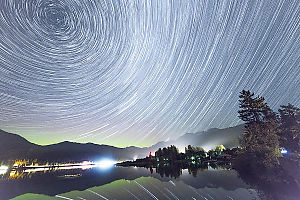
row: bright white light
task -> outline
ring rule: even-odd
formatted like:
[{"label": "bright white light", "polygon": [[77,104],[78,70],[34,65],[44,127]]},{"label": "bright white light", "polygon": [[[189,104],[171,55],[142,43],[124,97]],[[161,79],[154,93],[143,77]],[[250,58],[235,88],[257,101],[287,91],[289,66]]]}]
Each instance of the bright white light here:
[{"label": "bright white light", "polygon": [[2,175],[6,173],[8,169],[8,167],[6,166],[0,166],[0,175]]},{"label": "bright white light", "polygon": [[284,149],[282,150],[281,151],[282,154],[287,154],[288,151]]},{"label": "bright white light", "polygon": [[101,160],[95,163],[96,165],[97,166],[102,169],[107,169],[113,167],[116,163],[116,161],[108,159],[104,159],[102,160]]},{"label": "bright white light", "polygon": [[282,148],[279,148],[281,154],[287,154],[288,152],[284,147],[280,147]]}]

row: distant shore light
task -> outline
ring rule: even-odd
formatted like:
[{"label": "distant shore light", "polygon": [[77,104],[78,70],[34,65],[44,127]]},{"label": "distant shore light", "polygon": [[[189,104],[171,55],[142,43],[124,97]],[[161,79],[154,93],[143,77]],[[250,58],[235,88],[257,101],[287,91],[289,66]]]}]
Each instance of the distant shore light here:
[{"label": "distant shore light", "polygon": [[283,154],[287,154],[289,152],[285,149],[282,149],[280,152]]},{"label": "distant shore light", "polygon": [[0,166],[0,175],[6,174],[8,170],[8,167],[6,166]]},{"label": "distant shore light", "polygon": [[287,154],[288,152],[286,148],[282,147],[280,147],[279,150],[281,154]]}]

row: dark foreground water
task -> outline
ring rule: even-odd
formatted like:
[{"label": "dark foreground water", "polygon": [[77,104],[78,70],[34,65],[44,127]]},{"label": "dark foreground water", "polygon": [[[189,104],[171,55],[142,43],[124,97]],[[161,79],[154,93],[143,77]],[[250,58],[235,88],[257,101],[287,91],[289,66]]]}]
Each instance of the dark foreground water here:
[{"label": "dark foreground water", "polygon": [[207,168],[203,169],[192,169],[194,170],[180,169],[176,170],[168,169],[157,173],[156,169],[152,169],[129,167],[114,167],[107,169],[103,169],[95,167],[90,169],[61,170],[53,172],[45,172],[27,173],[9,178],[8,176],[0,178],[0,199],[30,200],[43,199],[41,200],[56,199],[84,199],[88,200],[97,199],[179,199],[227,200],[260,199],[256,191],[246,184],[238,177],[238,173],[233,170]]}]

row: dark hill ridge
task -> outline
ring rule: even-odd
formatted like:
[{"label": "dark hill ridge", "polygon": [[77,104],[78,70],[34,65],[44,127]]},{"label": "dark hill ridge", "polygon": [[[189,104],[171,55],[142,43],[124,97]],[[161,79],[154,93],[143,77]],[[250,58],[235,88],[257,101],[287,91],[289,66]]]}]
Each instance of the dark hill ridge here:
[{"label": "dark hill ridge", "polygon": [[24,138],[16,134],[8,133],[0,129],[0,160],[29,159],[37,159],[43,161],[57,162],[62,161],[72,161],[95,160],[100,159],[103,157],[108,157],[117,160],[131,160],[134,158],[141,158],[149,155],[149,151],[154,152],[159,148],[162,148],[171,145],[179,147],[181,151],[186,146],[190,145],[203,147],[207,150],[214,147],[216,145],[223,144],[225,147],[230,148],[235,147],[239,145],[239,138],[243,132],[243,125],[222,129],[210,129],[207,131],[195,133],[187,133],[175,140],[166,142],[159,142],[151,147],[139,148],[133,146],[125,148],[120,148],[107,145],[101,145],[90,143],[76,143],[67,141],[55,144],[43,146],[31,143]]},{"label": "dark hill ridge", "polygon": [[21,157],[23,153],[28,151],[33,148],[37,148],[39,145],[34,144],[28,141],[24,138],[16,134],[10,133],[8,133],[2,130],[0,130],[0,160],[7,160],[11,158],[17,158]]},{"label": "dark hill ridge", "polygon": [[124,160],[131,159],[130,153],[127,149],[114,147],[107,145],[99,145],[91,143],[85,143],[87,144],[68,142],[67,141],[61,143],[50,145],[43,146],[42,148],[35,157],[46,158],[50,160],[55,160],[60,159],[57,161],[64,161],[69,159],[74,160],[82,161],[83,160],[95,160],[102,158],[100,157],[105,157],[112,158],[116,160]]},{"label": "dark hill ridge", "polygon": [[129,149],[123,148],[119,148],[107,145],[99,145],[91,143],[86,143],[86,144],[70,142],[67,141],[55,144],[42,146],[34,144],[28,141],[19,135],[10,133],[0,130],[0,160],[4,161],[4,160],[27,159],[37,159],[43,161],[76,161],[91,160],[95,160],[99,159],[104,156],[118,160],[125,160],[132,159],[132,153]]},{"label": "dark hill ridge", "polygon": [[36,144],[34,144],[28,141],[24,138],[16,134],[10,133],[8,133],[2,130],[0,130],[0,137],[2,142],[1,143],[1,148],[19,148],[21,146],[22,148],[26,148],[31,146]]}]

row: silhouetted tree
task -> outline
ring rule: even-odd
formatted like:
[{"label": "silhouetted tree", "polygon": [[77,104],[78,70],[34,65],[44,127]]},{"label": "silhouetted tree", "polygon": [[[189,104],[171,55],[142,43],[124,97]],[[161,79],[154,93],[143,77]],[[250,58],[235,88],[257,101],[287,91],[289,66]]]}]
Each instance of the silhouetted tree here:
[{"label": "silhouetted tree", "polygon": [[281,127],[280,140],[280,144],[284,147],[293,152],[300,152],[300,109],[296,107],[291,104],[289,104],[286,106],[282,105],[280,110],[279,108]]},{"label": "silhouetted tree", "polygon": [[188,158],[195,156],[193,157],[199,157],[204,158],[206,157],[206,153],[204,149],[201,147],[194,147],[190,145],[187,145],[189,146],[185,148],[185,153]]},{"label": "silhouetted tree", "polygon": [[[280,125],[276,113],[272,111],[268,105],[264,102],[264,98],[259,96],[255,97],[253,92],[242,90],[240,97],[240,103],[239,118],[243,120],[246,123],[245,128],[245,133],[241,140],[241,145],[243,148],[245,154],[246,152],[250,161],[265,167],[273,166],[278,164],[278,158],[281,154],[279,152],[279,143],[278,136],[280,129]],[[252,157],[252,159],[249,158]]]},{"label": "silhouetted tree", "polygon": [[177,159],[179,154],[179,152],[178,148],[175,147],[177,146],[171,145],[172,146],[168,147],[168,154],[169,160],[173,161]]},{"label": "silhouetted tree", "polygon": [[179,158],[179,152],[178,148],[175,147],[177,146],[172,145],[168,147],[164,147],[163,149],[159,148],[155,153],[155,155],[158,159],[159,157],[159,161],[166,160],[167,160],[173,161]]},{"label": "silhouetted tree", "polygon": [[159,148],[155,153],[155,157],[160,158],[163,156],[163,153],[161,148]]},{"label": "silhouetted tree", "polygon": [[216,155],[215,151],[213,150],[209,150],[207,153],[207,154],[209,158],[209,159],[213,159]]}]

